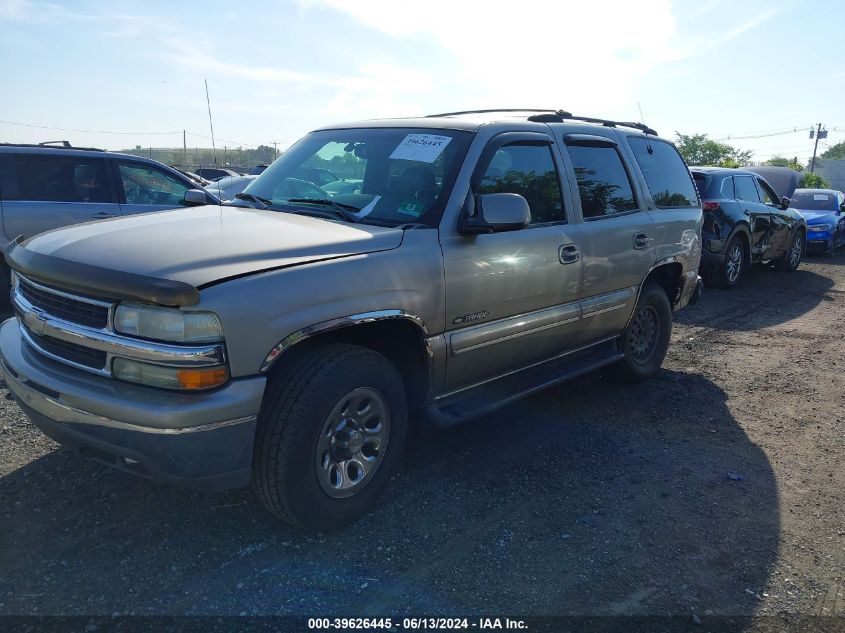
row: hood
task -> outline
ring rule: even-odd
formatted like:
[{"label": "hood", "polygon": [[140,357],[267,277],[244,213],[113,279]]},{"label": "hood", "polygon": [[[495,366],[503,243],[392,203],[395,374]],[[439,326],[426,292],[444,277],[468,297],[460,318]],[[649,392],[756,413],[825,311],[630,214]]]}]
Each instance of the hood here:
[{"label": "hood", "polygon": [[25,243],[26,250],[95,267],[181,282],[197,287],[220,279],[316,261],[393,249],[401,244],[403,232],[397,229],[360,224],[355,225],[273,211],[211,205],[137,215],[55,229],[32,238]]},{"label": "hood", "polygon": [[836,223],[838,219],[838,215],[835,211],[821,210],[807,210],[797,209],[801,216],[806,220],[808,225],[827,223]]}]

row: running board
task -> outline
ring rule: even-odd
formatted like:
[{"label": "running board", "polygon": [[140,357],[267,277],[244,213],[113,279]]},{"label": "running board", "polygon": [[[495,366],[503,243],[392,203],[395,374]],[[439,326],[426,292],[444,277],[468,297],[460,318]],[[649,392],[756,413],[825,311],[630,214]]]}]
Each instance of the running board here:
[{"label": "running board", "polygon": [[526,396],[549,387],[575,378],[625,358],[618,346],[618,339],[614,338],[588,348],[556,357],[527,368],[458,392],[440,397],[424,408],[430,422],[439,427],[448,427],[488,413]]}]

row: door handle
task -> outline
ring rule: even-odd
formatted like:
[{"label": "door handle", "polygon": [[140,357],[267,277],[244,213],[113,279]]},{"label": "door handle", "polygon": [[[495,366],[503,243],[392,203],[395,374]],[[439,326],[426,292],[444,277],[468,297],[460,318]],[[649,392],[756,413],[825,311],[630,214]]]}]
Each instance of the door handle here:
[{"label": "door handle", "polygon": [[92,217],[96,219],[104,219],[108,218],[117,217],[118,214],[114,213],[104,212],[97,212],[99,213],[95,213]]},{"label": "door handle", "polygon": [[636,233],[633,237],[633,245],[634,249],[639,250],[645,249],[649,246],[650,238],[644,233]]},{"label": "door handle", "polygon": [[559,260],[561,264],[568,264],[577,262],[580,258],[580,253],[578,247],[574,244],[564,244],[559,247]]}]

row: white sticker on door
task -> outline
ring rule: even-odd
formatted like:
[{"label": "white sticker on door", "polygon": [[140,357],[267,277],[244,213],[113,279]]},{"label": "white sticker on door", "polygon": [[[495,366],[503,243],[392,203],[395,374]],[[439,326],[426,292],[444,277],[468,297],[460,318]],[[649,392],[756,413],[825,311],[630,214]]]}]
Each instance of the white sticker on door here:
[{"label": "white sticker on door", "polygon": [[446,136],[423,134],[408,134],[388,158],[393,159],[398,159],[429,163],[433,163],[442,152],[451,140],[451,137]]}]

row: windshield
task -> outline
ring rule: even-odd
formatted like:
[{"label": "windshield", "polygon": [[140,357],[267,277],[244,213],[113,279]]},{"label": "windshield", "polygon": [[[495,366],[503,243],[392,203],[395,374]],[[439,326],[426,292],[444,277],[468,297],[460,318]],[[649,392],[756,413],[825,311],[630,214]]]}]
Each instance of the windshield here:
[{"label": "windshield", "polygon": [[795,191],[789,205],[795,208],[804,210],[837,211],[836,197],[833,192],[815,192],[811,191],[807,192]]},{"label": "windshield", "polygon": [[306,136],[287,151],[243,191],[264,201],[271,208],[284,211],[302,210],[321,211],[341,206],[354,214],[359,221],[393,226],[419,223],[436,226],[472,136],[469,132],[451,130],[400,128],[364,128],[318,131]]}]

